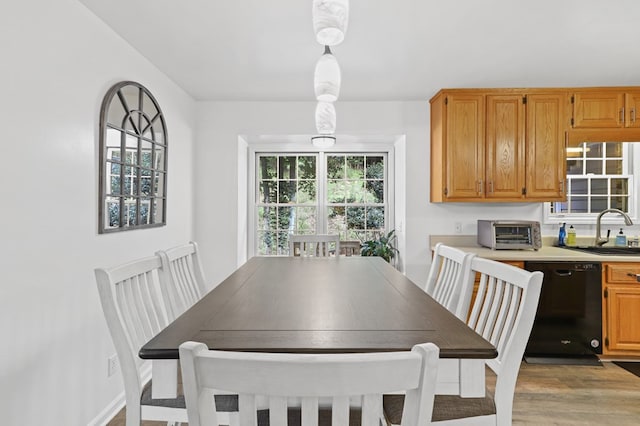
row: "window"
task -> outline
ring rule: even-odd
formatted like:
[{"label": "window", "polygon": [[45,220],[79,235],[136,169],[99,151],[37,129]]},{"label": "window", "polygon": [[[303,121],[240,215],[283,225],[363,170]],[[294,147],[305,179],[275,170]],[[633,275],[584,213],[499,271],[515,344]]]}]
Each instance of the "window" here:
[{"label": "window", "polygon": [[373,238],[376,233],[384,232],[389,223],[388,162],[386,153],[341,153],[256,153],[254,214],[255,218],[255,255],[288,255],[288,235],[293,234],[339,234],[342,241],[355,240],[362,241]]},{"label": "window", "polygon": [[161,226],[166,223],[166,208],[167,150],[166,127],[163,115],[156,101],[149,91],[138,83],[130,82],[120,82],[112,87],[103,99],[100,124],[100,183],[99,232],[102,233],[147,227]]},{"label": "window", "polygon": [[635,217],[636,201],[633,189],[634,179],[632,164],[632,144],[626,143],[596,142],[598,143],[585,143],[576,148],[569,148],[567,154],[567,201],[549,203],[546,209],[548,222],[552,222],[556,219],[570,217],[575,223],[593,223],[594,218],[605,209],[612,208],[619,209]]}]

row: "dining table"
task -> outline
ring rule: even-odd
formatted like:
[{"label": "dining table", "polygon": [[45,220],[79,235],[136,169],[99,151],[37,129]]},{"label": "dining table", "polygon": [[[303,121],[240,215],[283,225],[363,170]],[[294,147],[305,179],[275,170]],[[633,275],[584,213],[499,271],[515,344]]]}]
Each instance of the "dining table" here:
[{"label": "dining table", "polygon": [[485,360],[497,357],[496,348],[432,298],[410,279],[379,257],[252,257],[141,348],[138,355],[143,359],[152,360],[153,398],[171,398],[176,396],[179,347],[185,341],[203,342],[212,350],[301,353],[348,353],[410,350],[415,344],[433,342],[441,349],[436,392],[442,394],[455,394],[465,397],[483,397],[485,390]]}]

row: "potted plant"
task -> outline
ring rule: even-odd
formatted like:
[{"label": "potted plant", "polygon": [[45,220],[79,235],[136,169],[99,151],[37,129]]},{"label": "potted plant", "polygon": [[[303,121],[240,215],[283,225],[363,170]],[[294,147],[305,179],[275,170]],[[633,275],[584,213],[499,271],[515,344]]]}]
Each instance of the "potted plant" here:
[{"label": "potted plant", "polygon": [[392,262],[398,252],[397,248],[395,246],[396,239],[395,230],[391,230],[388,234],[381,233],[376,235],[375,239],[362,242],[361,247],[361,256],[379,256],[389,263],[393,263]]}]

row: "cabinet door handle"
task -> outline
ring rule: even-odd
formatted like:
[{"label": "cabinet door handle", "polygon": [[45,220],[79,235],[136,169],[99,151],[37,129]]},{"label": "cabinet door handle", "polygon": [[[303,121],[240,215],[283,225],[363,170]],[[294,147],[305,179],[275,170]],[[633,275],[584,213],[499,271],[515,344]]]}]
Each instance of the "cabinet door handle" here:
[{"label": "cabinet door handle", "polygon": [[627,276],[631,277],[635,277],[638,282],[640,282],[640,274],[628,273],[627,272]]},{"label": "cabinet door handle", "polygon": [[489,184],[489,189],[490,193],[494,193],[494,186],[493,181],[490,181]]},{"label": "cabinet door handle", "polygon": [[477,182],[478,187],[477,188],[479,194],[482,194],[483,193],[482,184],[483,186],[483,181],[481,180]]},{"label": "cabinet door handle", "polygon": [[635,123],[636,119],[636,109],[635,107],[631,109],[631,122],[634,123]]},{"label": "cabinet door handle", "polygon": [[560,189],[561,194],[564,194],[565,192],[565,185],[564,180],[559,181]]},{"label": "cabinet door handle", "polygon": [[625,117],[625,109],[623,106],[620,111],[620,122],[623,123],[624,123]]}]

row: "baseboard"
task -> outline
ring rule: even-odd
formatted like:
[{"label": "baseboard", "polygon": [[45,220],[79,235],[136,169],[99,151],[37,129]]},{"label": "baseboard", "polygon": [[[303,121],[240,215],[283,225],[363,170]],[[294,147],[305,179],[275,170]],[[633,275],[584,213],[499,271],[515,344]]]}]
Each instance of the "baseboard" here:
[{"label": "baseboard", "polygon": [[106,426],[110,420],[112,420],[124,407],[126,402],[124,390],[100,412],[95,418],[88,422],[88,426]]}]

